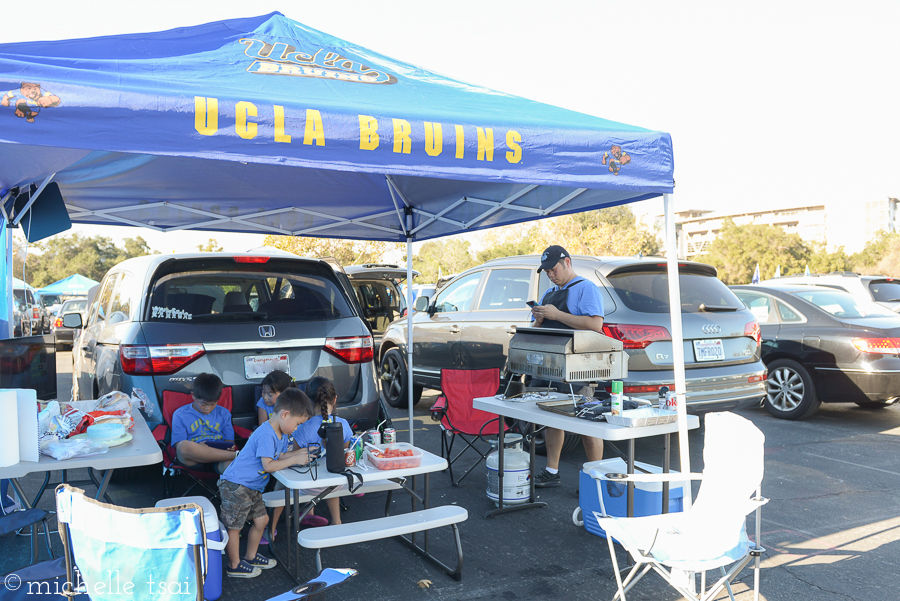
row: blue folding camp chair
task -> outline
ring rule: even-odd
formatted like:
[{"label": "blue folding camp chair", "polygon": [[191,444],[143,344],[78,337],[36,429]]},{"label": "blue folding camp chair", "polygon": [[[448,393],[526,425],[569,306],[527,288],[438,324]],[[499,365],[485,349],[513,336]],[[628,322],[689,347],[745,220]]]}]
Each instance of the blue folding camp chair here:
[{"label": "blue folding camp chair", "polygon": [[[7,601],[34,598],[39,593],[44,600],[69,598],[65,592],[87,593],[91,601],[119,601],[123,599],[163,601],[192,599],[203,601],[203,585],[206,574],[206,537],[202,508],[190,503],[173,507],[134,509],[109,505],[86,497],[82,490],[63,484],[56,488],[57,513],[65,554],[65,564],[58,560],[43,563],[7,576],[7,581],[18,583],[18,587],[0,587],[0,600]],[[275,597],[269,601],[300,601],[356,574],[355,570],[328,569],[307,583]],[[74,599],[86,599],[85,594],[75,594]]]}]

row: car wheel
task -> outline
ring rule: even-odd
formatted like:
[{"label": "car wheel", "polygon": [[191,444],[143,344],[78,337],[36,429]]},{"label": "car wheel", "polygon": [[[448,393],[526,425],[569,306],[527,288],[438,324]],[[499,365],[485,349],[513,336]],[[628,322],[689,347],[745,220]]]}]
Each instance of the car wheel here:
[{"label": "car wheel", "polygon": [[809,373],[803,366],[796,362],[788,359],[780,359],[768,364],[769,373],[766,386],[767,394],[765,402],[765,407],[770,414],[778,418],[791,420],[804,419],[814,414],[818,409],[821,403]]},{"label": "car wheel", "polygon": [[[568,452],[576,448],[581,440],[581,435],[566,432],[562,448],[563,453]],[[534,436],[535,452],[537,455],[546,456],[546,443],[544,438],[543,429],[536,431]],[[530,422],[518,421],[516,423],[515,430],[524,435],[529,431]],[[523,446],[524,451],[529,451],[529,442],[526,440]]]},{"label": "car wheel", "polygon": [[[382,395],[386,402],[393,408],[408,407],[408,395],[407,391],[408,379],[406,366],[401,353],[398,349],[390,349],[383,357],[381,363],[381,374],[380,378]],[[414,407],[421,399],[423,387],[414,385],[412,403]]]},{"label": "car wheel", "polygon": [[894,398],[883,401],[853,401],[860,407],[866,409],[882,409],[890,406],[896,403],[897,398]]}]

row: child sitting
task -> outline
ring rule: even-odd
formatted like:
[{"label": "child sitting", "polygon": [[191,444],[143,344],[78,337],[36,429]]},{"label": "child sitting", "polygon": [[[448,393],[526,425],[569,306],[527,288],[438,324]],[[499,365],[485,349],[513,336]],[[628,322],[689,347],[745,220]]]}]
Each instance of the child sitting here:
[{"label": "child sitting", "polygon": [[293,382],[289,375],[282,371],[278,370],[274,370],[266,375],[261,384],[261,391],[262,395],[256,404],[258,417],[258,424],[261,425],[267,421],[272,414],[278,397],[285,390],[294,386]]},{"label": "child sitting", "polygon": [[171,445],[176,449],[177,459],[183,466],[200,469],[212,469],[221,475],[237,455],[237,447],[233,444],[235,439],[230,412],[217,404],[223,389],[223,383],[216,374],[200,373],[193,382],[192,395],[193,403],[177,408],[172,417]]},{"label": "child sitting", "polygon": [[[228,561],[226,572],[229,577],[250,578],[258,576],[262,570],[274,567],[277,562],[258,553],[258,545],[268,523],[268,517],[262,494],[271,473],[291,466],[308,462],[307,449],[290,450],[290,433],[312,416],[313,407],[309,399],[301,390],[289,389],[279,395],[271,417],[253,433],[238,456],[225,471],[218,484],[222,500],[220,515],[229,535],[226,550]],[[246,520],[252,520],[252,525],[248,533],[244,559],[240,557],[240,532]]]}]

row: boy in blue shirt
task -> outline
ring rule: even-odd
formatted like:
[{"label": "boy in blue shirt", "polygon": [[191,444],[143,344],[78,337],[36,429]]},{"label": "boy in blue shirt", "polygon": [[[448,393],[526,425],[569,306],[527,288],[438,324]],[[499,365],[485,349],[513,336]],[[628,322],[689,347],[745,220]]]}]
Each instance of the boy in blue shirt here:
[{"label": "boy in blue shirt", "polygon": [[[271,473],[295,465],[308,463],[307,449],[290,450],[292,443],[291,433],[312,416],[313,408],[311,401],[301,390],[291,388],[280,394],[271,417],[254,432],[236,458],[225,471],[218,483],[221,499],[221,518],[229,533],[229,538],[226,548],[228,563],[226,573],[229,577],[250,578],[258,576],[262,570],[274,567],[277,562],[258,553],[258,547],[262,536],[268,524],[268,517],[262,494]],[[248,533],[244,559],[239,554],[240,532],[247,519],[253,522]]]},{"label": "boy in blue shirt", "polygon": [[222,392],[223,382],[214,374],[201,373],[193,381],[192,394],[193,402],[189,405],[182,406],[173,413],[171,444],[176,450],[178,462],[187,467],[215,470],[219,474],[223,473],[229,464],[237,456],[237,448],[234,444],[235,438],[229,411],[217,405]]}]

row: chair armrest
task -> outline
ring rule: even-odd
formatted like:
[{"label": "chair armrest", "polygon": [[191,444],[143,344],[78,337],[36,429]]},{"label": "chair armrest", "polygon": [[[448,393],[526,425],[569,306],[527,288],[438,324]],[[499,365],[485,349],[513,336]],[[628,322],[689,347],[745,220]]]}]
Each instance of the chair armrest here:
[{"label": "chair armrest", "polygon": [[609,480],[619,482],[682,482],[686,480],[702,480],[704,474],[700,473],[688,473],[672,472],[668,473],[634,474],[608,473],[601,472],[597,470],[591,470],[587,473],[595,479],[602,480]]},{"label": "chair armrest", "polygon": [[440,395],[429,410],[431,414],[431,419],[436,422],[440,422],[446,414],[447,404],[447,399],[445,395]]},{"label": "chair armrest", "polygon": [[238,426],[233,426],[233,429],[236,435],[244,439],[248,439],[252,434],[252,430]]},{"label": "chair armrest", "polygon": [[161,444],[164,440],[169,427],[165,424],[159,424],[152,430],[152,434],[154,438],[154,440]]}]

